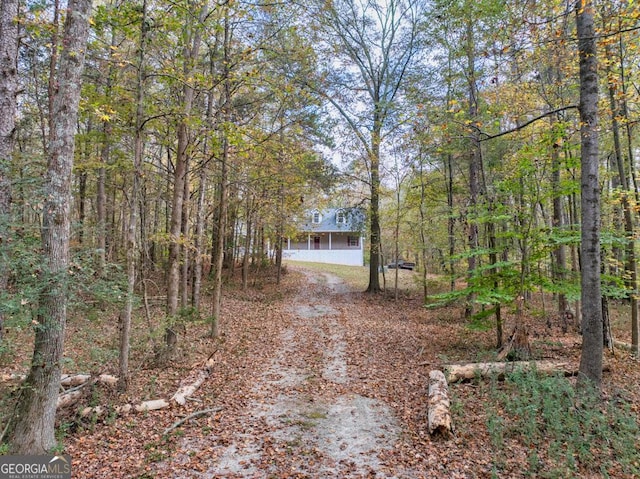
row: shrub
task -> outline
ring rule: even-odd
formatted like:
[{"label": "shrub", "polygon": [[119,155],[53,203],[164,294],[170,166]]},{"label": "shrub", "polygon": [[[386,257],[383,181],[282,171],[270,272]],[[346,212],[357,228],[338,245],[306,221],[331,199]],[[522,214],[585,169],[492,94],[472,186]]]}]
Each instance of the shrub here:
[{"label": "shrub", "polygon": [[596,394],[577,393],[570,381],[561,376],[541,376],[535,371],[513,373],[508,376],[503,384],[492,381],[489,394],[492,400],[487,409],[487,428],[495,451],[494,468],[502,468],[505,458],[503,454],[509,440],[519,442],[527,451],[527,475],[539,477],[578,477],[582,472],[598,474],[604,477],[617,477],[621,474],[635,475],[640,473],[638,454],[640,443],[640,430],[637,419],[630,410],[628,404],[621,400],[602,401]]}]

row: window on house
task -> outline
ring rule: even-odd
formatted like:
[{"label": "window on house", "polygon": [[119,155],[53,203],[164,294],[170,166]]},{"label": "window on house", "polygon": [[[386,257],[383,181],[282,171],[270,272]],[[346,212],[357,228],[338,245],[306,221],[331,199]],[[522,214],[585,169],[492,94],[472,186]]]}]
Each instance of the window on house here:
[{"label": "window on house", "polygon": [[322,218],[321,214],[319,212],[315,211],[312,216],[312,223],[314,224],[318,224],[321,222]]},{"label": "window on house", "polygon": [[349,247],[358,247],[359,245],[359,237],[355,236],[348,236],[347,239],[347,243]]},{"label": "window on house", "polygon": [[346,223],[346,216],[344,211],[341,210],[336,213],[336,224],[337,224],[341,225]]}]

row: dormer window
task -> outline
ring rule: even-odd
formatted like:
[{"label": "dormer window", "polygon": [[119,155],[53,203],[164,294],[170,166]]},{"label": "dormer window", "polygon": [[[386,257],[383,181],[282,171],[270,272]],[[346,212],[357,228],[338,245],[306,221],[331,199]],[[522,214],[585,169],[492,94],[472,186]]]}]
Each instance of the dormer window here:
[{"label": "dormer window", "polygon": [[336,224],[340,225],[344,225],[346,222],[346,216],[344,211],[343,210],[339,210],[336,214]]},{"label": "dormer window", "polygon": [[315,224],[320,224],[322,220],[322,216],[319,211],[314,211],[312,215],[312,223]]}]

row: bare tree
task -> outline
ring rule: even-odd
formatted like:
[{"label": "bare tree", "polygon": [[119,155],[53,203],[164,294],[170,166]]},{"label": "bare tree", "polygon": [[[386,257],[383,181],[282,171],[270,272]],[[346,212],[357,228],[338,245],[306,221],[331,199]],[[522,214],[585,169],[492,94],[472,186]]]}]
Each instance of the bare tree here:
[{"label": "bare tree", "polygon": [[89,13],[92,0],[70,0],[68,5],[62,43],[64,47],[61,54],[58,72],[51,72],[57,79],[57,89],[53,103],[47,171],[41,233],[43,253],[41,287],[37,320],[35,324],[35,344],[31,368],[20,392],[21,396],[14,420],[14,427],[10,439],[12,452],[23,454],[42,454],[54,447],[56,443],[54,434],[55,416],[60,380],[67,310],[67,302],[70,228],[70,211],[72,199],[71,185],[74,154],[74,142],[81,88],[81,83],[89,26]]}]

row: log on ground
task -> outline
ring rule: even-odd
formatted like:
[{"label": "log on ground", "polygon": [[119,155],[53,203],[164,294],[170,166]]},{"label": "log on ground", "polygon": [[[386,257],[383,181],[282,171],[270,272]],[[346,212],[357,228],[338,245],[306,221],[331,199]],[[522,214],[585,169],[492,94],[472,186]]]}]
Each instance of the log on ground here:
[{"label": "log on ground", "polygon": [[200,387],[210,375],[215,363],[213,357],[214,352],[209,357],[202,368],[194,372],[190,377],[183,381],[179,389],[173,395],[170,400],[175,402],[180,405],[185,405],[187,398],[191,397]]},{"label": "log on ground", "polygon": [[450,411],[450,403],[448,385],[444,373],[439,370],[432,370],[429,374],[428,414],[428,430],[431,435],[438,433],[446,437],[450,435],[452,431],[452,423]]},{"label": "log on ground", "polygon": [[446,372],[445,376],[448,382],[456,382],[475,379],[477,377],[482,378],[495,376],[499,379],[503,379],[505,375],[513,372],[535,370],[543,374],[548,374],[561,373],[565,375],[576,375],[578,370],[577,366],[565,361],[538,360],[540,361],[489,362],[471,363],[446,365],[444,368]]}]

